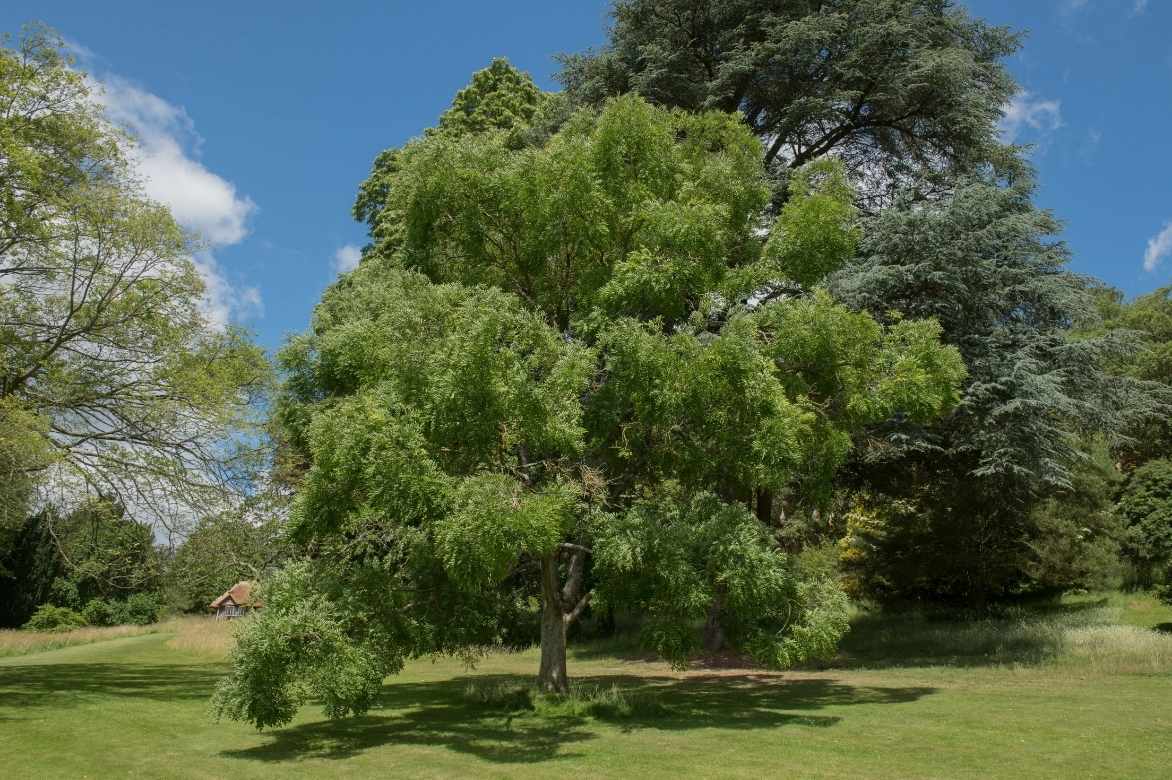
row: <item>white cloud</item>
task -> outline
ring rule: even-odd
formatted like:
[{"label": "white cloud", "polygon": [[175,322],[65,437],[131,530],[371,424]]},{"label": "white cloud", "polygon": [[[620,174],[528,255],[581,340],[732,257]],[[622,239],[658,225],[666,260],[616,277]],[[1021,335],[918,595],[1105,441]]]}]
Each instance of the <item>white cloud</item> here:
[{"label": "white cloud", "polygon": [[349,244],[341,247],[335,252],[333,259],[333,266],[336,272],[343,273],[354,269],[358,264],[361,258],[361,251],[359,247]]},{"label": "white cloud", "polygon": [[188,153],[187,146],[198,148],[203,140],[195,133],[192,121],[183,109],[118,77],[105,77],[97,81],[99,89],[94,92],[112,122],[131,131],[137,142],[128,152],[143,180],[143,186],[148,196],[168,206],[179,223],[198,234],[212,246],[223,246],[239,243],[247,234],[247,219],[255,209],[254,201],[239,194],[233,184],[210,171]]},{"label": "white cloud", "polygon": [[[199,237],[204,246],[192,259],[205,285],[204,312],[213,328],[222,329],[231,321],[261,316],[264,307],[257,287],[233,284],[212,252],[241,242],[248,235],[248,220],[257,207],[250,198],[238,192],[234,184],[206,168],[197,158],[202,141],[186,111],[114,74],[91,78],[94,98],[103,108],[109,120],[133,135],[134,143],[128,146],[127,154],[147,196],[167,206],[178,223]],[[77,44],[70,46],[87,60],[93,56]]]},{"label": "white cloud", "polygon": [[252,286],[236,286],[230,283],[212,252],[197,252],[192,260],[204,284],[205,290],[204,299],[201,303],[201,309],[209,324],[216,330],[223,331],[230,322],[258,318],[263,315],[264,307],[259,289]]},{"label": "white cloud", "polygon": [[[1091,5],[1091,0],[1061,0],[1059,7],[1059,12],[1064,16],[1070,16],[1081,11]],[[1130,15],[1135,16],[1141,15],[1146,12],[1149,4],[1149,0],[1132,0]]]},{"label": "white cloud", "polygon": [[1052,132],[1063,126],[1060,101],[1035,98],[1029,91],[1023,91],[1013,97],[1003,109],[1003,115],[998,127],[1005,143],[1014,143],[1022,130],[1028,128],[1041,134]]},{"label": "white cloud", "polygon": [[1153,272],[1169,254],[1172,254],[1172,221],[1169,221],[1158,234],[1149,239],[1144,256],[1144,271]]}]

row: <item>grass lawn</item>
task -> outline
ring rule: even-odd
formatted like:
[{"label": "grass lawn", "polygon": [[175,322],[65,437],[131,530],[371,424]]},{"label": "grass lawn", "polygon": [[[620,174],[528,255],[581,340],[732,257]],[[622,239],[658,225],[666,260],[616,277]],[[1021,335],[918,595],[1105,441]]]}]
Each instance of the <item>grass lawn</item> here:
[{"label": "grass lawn", "polygon": [[[163,631],[0,660],[0,777],[276,777],[331,776],[494,777],[570,775],[576,778],[657,776],[694,777],[1168,777],[1172,767],[1172,635],[1154,629],[1172,618],[1144,597],[1115,596],[1072,602],[1052,611],[1010,614],[997,621],[943,622],[924,615],[881,619],[861,614],[841,656],[828,668],[772,674],[749,670],[699,669],[683,673],[604,644],[578,648],[571,659],[571,673],[583,688],[620,689],[620,707],[518,709],[480,702],[475,692],[527,682],[538,666],[535,652],[493,655],[471,672],[454,660],[416,662],[386,684],[381,706],[366,717],[330,723],[309,706],[290,727],[260,733],[239,723],[213,723],[207,711],[207,696],[225,667],[221,654]],[[198,624],[195,635],[211,634],[211,624]]]}]

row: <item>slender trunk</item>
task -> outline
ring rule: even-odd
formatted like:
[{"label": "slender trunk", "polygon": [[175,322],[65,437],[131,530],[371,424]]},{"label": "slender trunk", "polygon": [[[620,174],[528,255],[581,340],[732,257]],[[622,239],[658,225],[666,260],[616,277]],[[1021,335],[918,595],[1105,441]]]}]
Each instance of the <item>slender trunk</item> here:
[{"label": "slender trunk", "polygon": [[756,491],[756,502],[755,513],[758,521],[767,527],[772,527],[773,503],[773,491],[767,488],[758,488]]},{"label": "slender trunk", "polygon": [[725,647],[725,637],[721,621],[721,616],[724,598],[719,592],[709,607],[705,623],[703,637],[703,645],[705,650],[710,653],[717,653]]},{"label": "slender trunk", "polygon": [[549,554],[542,559],[542,583],[543,607],[541,629],[541,653],[538,680],[539,689],[553,693],[568,693],[568,677],[566,659],[566,622],[563,614],[558,584],[558,576],[556,560],[554,554]]}]

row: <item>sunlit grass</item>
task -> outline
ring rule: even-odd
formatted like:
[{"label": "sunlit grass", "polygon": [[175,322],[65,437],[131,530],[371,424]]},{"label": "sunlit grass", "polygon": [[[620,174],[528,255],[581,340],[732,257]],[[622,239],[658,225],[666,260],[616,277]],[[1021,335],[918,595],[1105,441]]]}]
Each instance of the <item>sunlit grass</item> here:
[{"label": "sunlit grass", "polygon": [[218,620],[210,616],[185,616],[169,620],[166,630],[175,634],[167,643],[168,647],[213,659],[225,659],[235,644],[235,629],[247,618],[235,620]]},{"label": "sunlit grass", "polygon": [[1086,667],[1097,673],[1112,674],[1153,674],[1172,673],[1172,634],[1126,625],[1108,625],[1080,628],[1067,631],[1064,636],[1064,654],[1061,660],[1066,664],[1077,667]]},{"label": "sunlit grass", "polygon": [[[213,720],[207,699],[228,668],[223,660],[168,644],[176,637],[158,633],[0,660],[0,775],[7,777],[174,777],[178,778],[419,777],[819,777],[823,778],[1166,777],[1172,674],[1069,674],[1058,665],[971,665],[803,670],[780,673],[727,669],[677,670],[641,655],[612,655],[580,644],[570,659],[572,695],[552,698],[533,692],[538,652],[491,653],[472,671],[458,658],[418,659],[386,681],[376,704],[366,716],[338,721],[324,719],[318,702],[307,703],[288,726],[259,732],[245,724]],[[187,635],[223,627],[189,620]]]},{"label": "sunlit grass", "polygon": [[834,667],[879,669],[895,667],[956,666],[1025,666],[1094,672],[1106,674],[1172,673],[1172,634],[1161,630],[1162,605],[1147,594],[1089,594],[1050,604],[1007,607],[979,614],[931,610],[860,612],[852,622],[852,629],[843,642],[839,656],[830,664]]}]

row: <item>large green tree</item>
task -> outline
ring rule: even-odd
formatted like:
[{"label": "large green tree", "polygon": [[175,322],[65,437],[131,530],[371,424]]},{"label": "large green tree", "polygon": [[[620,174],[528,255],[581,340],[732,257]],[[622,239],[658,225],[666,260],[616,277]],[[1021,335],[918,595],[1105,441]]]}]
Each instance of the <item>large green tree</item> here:
[{"label": "large green tree", "polygon": [[572,100],[597,105],[612,95],[635,92],[655,103],[694,111],[712,109],[739,113],[762,142],[765,165],[776,168],[795,168],[830,154],[844,162],[853,179],[864,184],[863,195],[889,194],[892,186],[971,168],[1005,156],[997,142],[996,123],[1016,86],[1001,62],[1018,48],[1017,35],[973,18],[951,0],[616,0],[612,9],[613,23],[607,44],[598,51],[563,57],[562,80]]},{"label": "large green tree", "polygon": [[[1066,271],[1067,251],[1053,238],[1059,227],[1052,216],[1032,206],[1033,174],[1017,150],[999,144],[998,119],[1016,88],[1003,63],[1020,42],[1013,32],[989,25],[948,0],[734,0],[616,0],[608,43],[599,51],[564,58],[563,81],[573,101],[594,105],[612,95],[635,92],[656,103],[694,111],[712,107],[738,112],[761,140],[765,167],[784,181],[795,167],[826,157],[842,161],[868,212],[860,255],[829,284],[835,299],[890,323],[889,315],[936,318],[964,357],[970,375],[961,404],[941,423],[923,427],[898,419],[867,430],[854,465],[855,487],[878,492],[860,502],[874,504],[875,521],[854,526],[883,530],[867,543],[854,532],[850,544],[874,551],[866,571],[876,594],[962,599],[995,596],[1043,585],[1036,550],[1056,544],[1058,525],[1038,526],[1041,502],[1068,500],[1091,441],[1103,436],[1115,451],[1149,449],[1164,424],[1167,398],[1151,381],[1161,369],[1159,296],[1144,300],[1106,324],[1097,323],[1088,281]],[[1120,328],[1152,333],[1144,350]],[[1066,331],[1077,324],[1084,331],[1072,339]]]},{"label": "large green tree", "polygon": [[313,555],[266,586],[266,609],[242,634],[231,677],[219,689],[221,712],[262,725],[285,723],[306,691],[321,698],[332,715],[368,708],[382,677],[418,653],[469,651],[499,638],[518,572],[531,571],[542,606],[539,684],[558,693],[567,689],[566,630],[595,599],[644,611],[646,643],[678,663],[697,647],[714,604],[730,641],[767,664],[783,665],[828,652],[845,627],[845,601],[831,579],[786,557],[750,509],[756,489],[816,480],[845,458],[852,428],[902,413],[923,421],[952,404],[963,368],[955,350],[940,345],[936,323],[910,320],[886,327],[805,290],[853,253],[851,194],[839,169],[829,165],[804,171],[782,217],[764,235],[760,228],[769,193],[756,140],[732,114],[669,112],[628,96],[572,116],[552,135],[503,129],[469,134],[434,132],[396,152],[394,169],[380,169],[379,245],[318,304],[312,329],[282,351],[288,379],[276,407],[284,438],[306,466],[290,520],[295,538]]},{"label": "large green tree", "polygon": [[[1172,287],[1164,287],[1127,302],[1120,291],[1104,287],[1096,291],[1097,315],[1080,330],[1092,338],[1113,331],[1126,331],[1137,339],[1137,348],[1122,355],[1111,366],[1112,370],[1130,378],[1144,380],[1172,389]],[[1172,414],[1141,418],[1129,432],[1129,440],[1117,448],[1121,464],[1128,471],[1150,460],[1172,456]]]},{"label": "large green tree", "polygon": [[1166,413],[1167,394],[1155,383],[1116,372],[1115,367],[1138,347],[1132,336],[1115,330],[1075,334],[1071,327],[1094,316],[1093,290],[1088,280],[1069,271],[1067,248],[1055,238],[1059,223],[1032,204],[1033,182],[1028,176],[1005,182],[982,177],[960,182],[952,194],[930,202],[908,196],[867,224],[859,259],[836,275],[831,285],[836,298],[885,320],[891,316],[934,317],[943,328],[944,339],[963,354],[969,375],[959,405],[941,422],[921,427],[901,421],[871,429],[854,472],[862,484],[879,492],[879,503],[911,502],[903,520],[885,524],[873,542],[872,594],[898,598],[942,598],[971,601],[1004,596],[1034,587],[1032,546],[1039,541],[1035,510],[1041,501],[1069,493],[1086,458],[1088,437],[1103,437],[1111,446],[1125,445],[1136,426]]},{"label": "large green tree", "polygon": [[41,498],[69,505],[86,495],[105,497],[141,519],[168,524],[221,500],[226,489],[247,480],[246,461],[234,456],[255,451],[253,397],[265,388],[269,370],[262,352],[237,331],[211,329],[199,306],[204,289],[190,256],[195,240],[180,229],[165,208],[142,197],[123,150],[131,140],[109,123],[90,94],[84,75],[73,68],[50,33],[33,27],[11,48],[0,49],[0,443],[0,513],[19,523],[36,489]]}]

